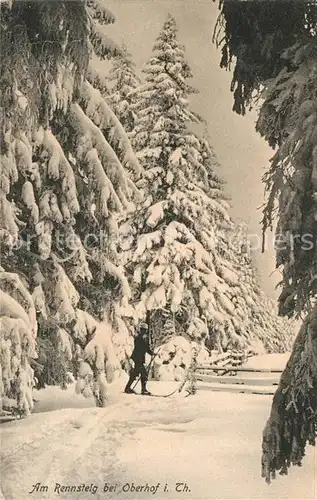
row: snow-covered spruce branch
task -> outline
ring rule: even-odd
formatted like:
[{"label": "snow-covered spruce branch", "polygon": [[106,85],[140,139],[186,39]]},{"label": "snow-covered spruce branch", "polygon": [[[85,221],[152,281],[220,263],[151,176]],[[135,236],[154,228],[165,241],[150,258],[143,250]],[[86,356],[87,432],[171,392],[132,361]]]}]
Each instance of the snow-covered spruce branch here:
[{"label": "snow-covered spruce branch", "polygon": [[306,444],[314,445],[316,441],[317,419],[317,399],[316,395],[317,373],[317,308],[315,307],[312,312],[308,314],[295,341],[292,354],[282,375],[279,386],[274,396],[271,411],[270,417],[263,432],[262,451],[262,475],[268,483],[275,478],[276,471],[286,475],[290,465],[301,465],[305,454]]},{"label": "snow-covered spruce branch", "polygon": [[139,177],[142,172],[142,169],[137,159],[133,150],[129,139],[122,125],[101,94],[99,90],[95,89],[88,81],[85,81],[82,86],[81,96],[85,103],[85,113],[106,135],[107,139],[113,147],[114,149],[118,148],[121,155],[123,166],[127,167],[133,170],[134,174]]},{"label": "snow-covered spruce branch", "polygon": [[102,1],[98,0],[88,0],[87,3],[87,9],[91,16],[101,24],[107,25],[115,22],[115,17],[112,12],[111,12],[104,6]]},{"label": "snow-covered spruce branch", "polygon": [[103,168],[107,174],[113,186],[117,186],[120,188],[116,192],[121,203],[124,207],[128,205],[128,198],[132,195],[131,190],[133,183],[128,180],[126,173],[122,164],[101,131],[85,113],[79,104],[75,103],[71,106],[70,113],[70,119],[79,137],[77,148],[77,153],[81,159],[85,159],[86,154],[93,149],[97,151],[102,163]]},{"label": "snow-covered spruce branch", "polygon": [[29,363],[30,358],[36,358],[35,343],[37,331],[37,324],[35,318],[35,309],[32,298],[20,279],[16,274],[1,271],[0,296],[0,308],[1,312],[0,325],[0,396],[1,405],[11,406],[12,404],[16,406],[21,414],[28,415],[33,408],[32,391],[34,384],[33,371]]}]

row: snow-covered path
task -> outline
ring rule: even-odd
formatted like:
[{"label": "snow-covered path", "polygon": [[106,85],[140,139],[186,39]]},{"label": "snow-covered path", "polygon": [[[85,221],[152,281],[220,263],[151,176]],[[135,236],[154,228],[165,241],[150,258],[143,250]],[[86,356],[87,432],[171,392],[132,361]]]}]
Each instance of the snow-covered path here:
[{"label": "snow-covered path", "polygon": [[[59,407],[68,406],[68,408],[34,414],[27,419],[1,425],[2,442],[1,461],[2,491],[5,499],[23,500],[33,498],[54,500],[58,498],[79,499],[95,498],[142,499],[234,499],[317,499],[316,475],[317,461],[315,450],[310,447],[303,468],[293,468],[288,477],[280,477],[268,487],[260,477],[261,433],[269,411],[271,398],[267,396],[202,392],[193,397],[153,398],[125,395],[114,391],[110,396],[109,408],[103,409],[93,408],[91,402],[80,398],[71,393],[51,388],[48,402],[58,393]],[[87,491],[65,492],[56,489],[56,483],[65,486],[87,485]],[[151,382],[150,387],[155,392],[169,392],[171,384]],[[48,393],[44,391],[37,396],[42,399],[37,406],[38,412],[46,409]],[[145,487],[146,491],[131,491],[131,484]],[[114,491],[104,491],[104,484],[113,485]],[[36,483],[40,483],[38,491],[30,492]],[[176,483],[185,483],[177,488],[183,491],[175,491]]]}]

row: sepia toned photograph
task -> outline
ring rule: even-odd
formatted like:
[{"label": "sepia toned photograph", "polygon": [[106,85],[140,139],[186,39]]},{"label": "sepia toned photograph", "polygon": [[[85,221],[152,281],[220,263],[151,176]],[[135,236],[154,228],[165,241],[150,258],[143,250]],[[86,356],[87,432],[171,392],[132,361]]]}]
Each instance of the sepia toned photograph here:
[{"label": "sepia toned photograph", "polygon": [[317,102],[317,0],[0,0],[0,139],[0,500],[317,500]]}]

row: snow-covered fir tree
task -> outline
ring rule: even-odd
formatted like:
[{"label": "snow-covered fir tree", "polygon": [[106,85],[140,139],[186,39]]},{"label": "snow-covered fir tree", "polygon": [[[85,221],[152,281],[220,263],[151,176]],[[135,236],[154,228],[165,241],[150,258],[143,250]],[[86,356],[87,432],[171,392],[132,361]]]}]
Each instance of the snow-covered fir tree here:
[{"label": "snow-covered fir tree", "polygon": [[35,346],[37,331],[36,312],[33,299],[27,288],[18,274],[6,272],[1,266],[0,271],[0,302],[1,306],[0,329],[1,334],[0,339],[0,412],[11,405],[9,400],[15,400],[18,410],[25,414],[29,414],[33,407],[32,389],[34,386],[34,372],[29,362],[30,358],[36,357]]},{"label": "snow-covered fir tree", "polygon": [[[154,46],[154,54],[144,69],[146,83],[136,91],[136,103],[133,107],[136,114],[135,128],[132,135],[134,148],[138,151],[138,156],[146,171],[145,178],[140,186],[144,190],[145,202],[133,216],[131,240],[131,259],[127,268],[128,272],[133,272],[135,289],[135,298],[139,299],[138,310],[142,317],[147,311],[168,309],[172,315],[181,314],[182,309],[203,308],[203,297],[214,276],[213,263],[197,236],[197,232],[203,238],[213,238],[213,223],[215,219],[228,219],[225,202],[221,199],[216,200],[206,194],[208,187],[208,173],[202,161],[202,143],[190,129],[189,124],[193,122],[199,122],[199,118],[190,111],[187,98],[192,91],[186,80],[192,75],[184,57],[184,49],[176,39],[177,28],[174,19],[169,16]],[[194,312],[187,321],[181,320],[182,329],[187,323],[187,329],[195,331],[198,336],[205,331],[206,325],[200,318],[201,314]]]},{"label": "snow-covered fir tree", "polygon": [[112,59],[112,66],[110,70],[108,78],[109,84],[109,94],[107,97],[107,101],[122,124],[127,132],[131,132],[133,130],[135,121],[134,114],[132,107],[134,93],[133,92],[140,84],[140,80],[137,75],[135,65],[132,60],[132,56],[124,44],[120,47],[122,52]]},{"label": "snow-covered fir tree", "polygon": [[257,333],[250,320],[252,306],[248,302],[248,296],[254,284],[240,283],[246,273],[244,265],[228,246],[228,238],[232,236],[234,225],[228,214],[228,204],[216,172],[218,163],[209,142],[204,136],[200,137],[192,131],[194,123],[201,123],[201,118],[191,111],[187,97],[195,90],[187,83],[192,74],[184,56],[184,47],[177,41],[177,27],[174,19],[169,15],[154,46],[154,53],[145,67],[145,84],[137,88],[134,109],[136,116],[135,127],[132,134],[132,141],[138,157],[145,170],[145,177],[139,184],[145,200],[121,227],[127,274],[130,278],[135,308],[139,317],[149,320],[155,341],[163,342],[166,335],[179,334],[193,341],[214,337],[214,347],[220,350],[229,348],[246,349],[257,337]]},{"label": "snow-covered fir tree", "polygon": [[[226,323],[226,328],[237,333],[241,343],[243,338],[245,348],[250,347],[256,352],[263,349],[267,352],[282,352],[290,348],[294,338],[292,326],[290,322],[278,316],[273,301],[269,299],[261,289],[259,277],[254,264],[253,251],[248,238],[248,231],[245,223],[234,224],[218,241],[219,250],[215,256],[218,272],[224,283],[217,293],[221,305],[225,303],[228,309],[228,301],[223,301],[222,293],[229,299],[233,307]],[[224,348],[227,341],[222,328],[220,336],[214,336],[222,341],[218,348]]]},{"label": "snow-covered fir tree", "polygon": [[[86,3],[61,1],[57,3],[11,2],[2,6],[2,63],[1,72],[2,138],[1,163],[3,168],[0,187],[2,258],[3,272],[12,276],[23,276],[24,293],[31,297],[37,314],[37,331],[43,350],[39,358],[44,361],[46,346],[59,351],[60,363],[50,380],[63,384],[69,370],[79,377],[78,389],[93,392],[98,404],[104,404],[106,384],[111,379],[117,363],[112,344],[114,309],[129,298],[129,287],[117,257],[115,245],[117,229],[116,214],[125,209],[135,189],[128,172],[138,173],[140,169],[122,125],[101,95],[85,78],[89,59],[93,54],[102,58],[117,54],[119,49],[104,35],[102,24],[113,22],[113,17],[98,0],[92,0]],[[6,329],[1,329],[7,344],[1,344],[2,392],[2,396],[10,394],[9,385],[19,386],[15,394],[23,394],[25,379],[20,374],[29,368],[29,358],[36,355],[25,342],[20,356],[10,366],[6,350],[12,339],[25,337],[26,327],[20,322],[6,321]],[[14,309],[15,291],[6,291],[10,304]],[[26,414],[30,405],[24,398],[22,406]]]},{"label": "snow-covered fir tree", "polygon": [[263,433],[262,452],[262,475],[268,483],[276,477],[276,473],[286,474],[290,465],[301,465],[306,452],[306,443],[315,444],[317,405],[316,393],[317,379],[317,308],[316,301],[317,285],[316,218],[317,164],[316,45],[317,23],[317,7],[315,2],[289,2],[286,16],[284,2],[274,2],[268,9],[264,2],[244,2],[221,0],[219,7],[221,11],[215,31],[215,40],[221,48],[221,66],[227,69],[233,68],[231,87],[234,98],[233,110],[244,115],[249,107],[260,103],[256,129],[276,151],[270,162],[270,167],[264,177],[267,199],[264,209],[263,233],[276,225],[277,242],[276,249],[276,264],[282,271],[281,289],[279,299],[279,314],[290,317],[295,316],[304,321],[293,345],[292,354],[282,375],[279,386],[274,396],[270,417]]}]

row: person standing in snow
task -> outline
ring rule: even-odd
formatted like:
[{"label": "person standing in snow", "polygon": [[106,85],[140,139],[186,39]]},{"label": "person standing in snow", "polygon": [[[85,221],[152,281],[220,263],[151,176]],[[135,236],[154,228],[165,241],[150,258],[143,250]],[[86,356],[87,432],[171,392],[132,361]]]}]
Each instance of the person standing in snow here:
[{"label": "person standing in snow", "polygon": [[147,381],[148,375],[147,371],[145,367],[145,354],[148,353],[153,357],[154,353],[150,347],[148,326],[146,323],[142,323],[138,334],[134,340],[134,348],[132,353],[131,358],[134,363],[134,367],[130,371],[130,375],[129,380],[125,388],[124,392],[130,394],[135,392],[131,387],[136,378],[141,374],[141,383],[142,395],[150,395],[150,392],[146,388]]}]

